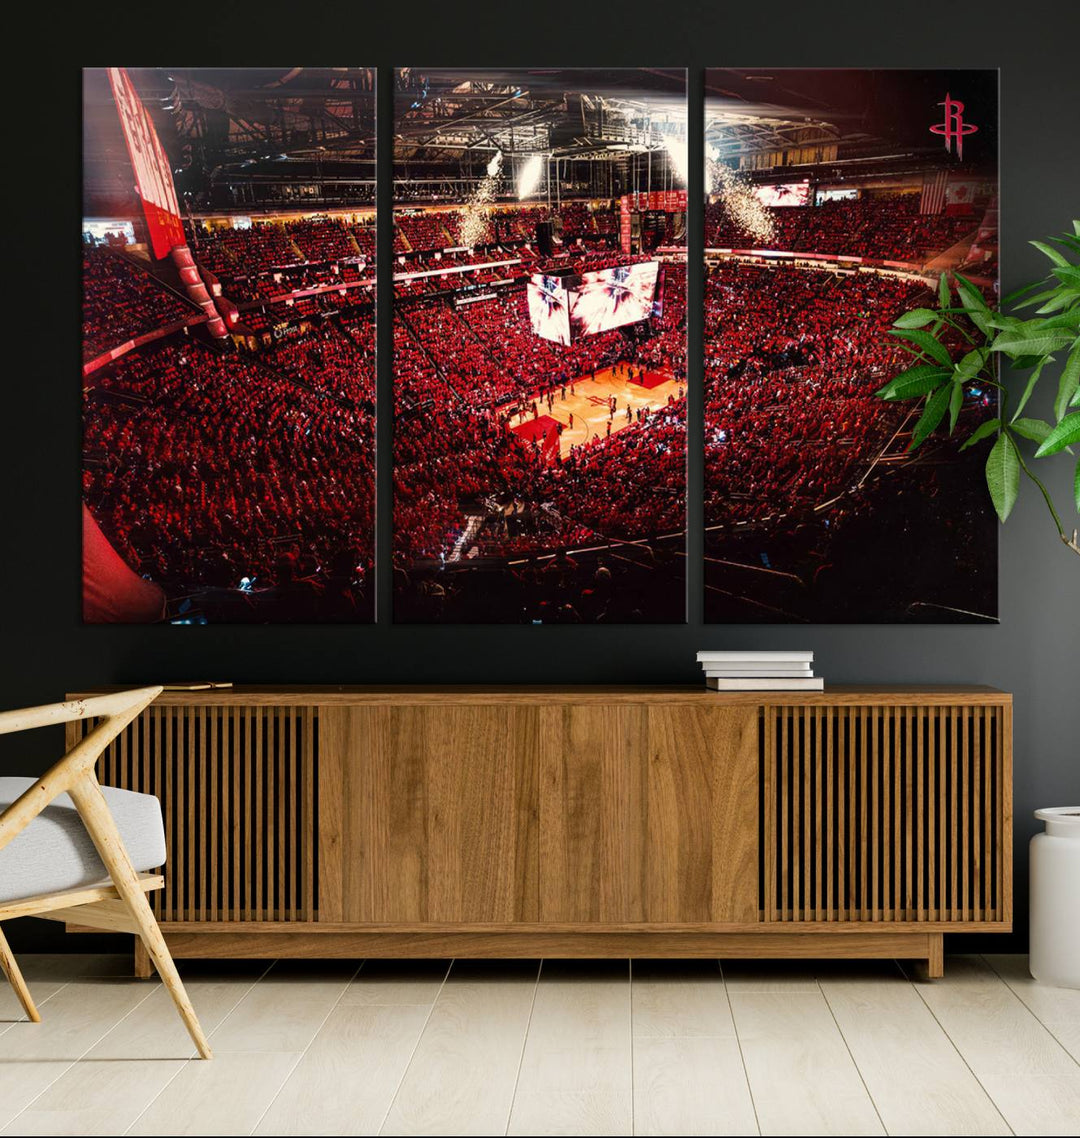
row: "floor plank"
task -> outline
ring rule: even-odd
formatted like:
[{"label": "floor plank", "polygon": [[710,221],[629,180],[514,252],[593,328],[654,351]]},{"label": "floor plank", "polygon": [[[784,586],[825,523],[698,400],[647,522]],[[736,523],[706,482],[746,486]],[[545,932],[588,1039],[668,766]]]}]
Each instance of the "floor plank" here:
[{"label": "floor plank", "polygon": [[85,1059],[72,1065],[1,1133],[15,1135],[122,1135],[185,1065],[183,1060],[141,1060],[126,1062]]},{"label": "floor plank", "polygon": [[1080,990],[1052,987],[1036,981],[1028,971],[1026,955],[988,955],[983,958],[1077,1062],[1080,1062]]},{"label": "floor plank", "polygon": [[633,1043],[633,1083],[634,1135],[758,1135],[758,1127],[738,1041],[734,1038],[690,1036],[635,1036]]},{"label": "floor plank", "polygon": [[342,1006],[359,1005],[410,1005],[430,1007],[434,1002],[450,968],[450,960],[399,960],[378,959],[366,961],[341,998]]},{"label": "floor plank", "polygon": [[1080,1129],[1080,1069],[1072,1056],[993,969],[979,956],[950,957],[943,980],[919,984],[915,987],[1013,1130],[1019,1133],[1060,1133],[1062,1125],[1069,1124],[1073,1133]]},{"label": "floor plank", "polygon": [[636,960],[631,963],[632,1024],[634,1037],[664,1037],[705,1036],[734,1038],[735,1030],[722,975],[717,960]]},{"label": "floor plank", "polygon": [[752,1096],[762,1134],[884,1134],[884,1129],[820,989],[813,991],[742,991],[736,987],[728,990]]},{"label": "floor plank", "polygon": [[721,962],[722,976],[730,992],[797,993],[817,994],[819,990],[813,961],[800,960],[785,961],[734,960]]},{"label": "floor plank", "polygon": [[618,1135],[632,1133],[632,1068],[629,970],[627,961],[545,961],[541,973],[510,1119],[508,1134]]},{"label": "floor plank", "polygon": [[991,1074],[1073,1075],[1077,1073],[1076,1062],[996,973],[979,956],[950,957],[942,980],[915,983],[916,990],[981,1081]]},{"label": "floor plank", "polygon": [[[100,1039],[87,1054],[87,1060],[122,1059],[186,1059],[195,1056],[194,1047],[167,990],[158,980],[139,981],[150,989],[149,997]],[[184,962],[182,974],[187,992],[205,1033],[212,1033],[252,989],[259,977],[267,971],[265,961],[237,961],[231,968],[228,962]]]},{"label": "floor plank", "polygon": [[822,991],[884,1125],[890,1134],[1009,1134],[1009,1127],[911,984],[898,974],[886,978],[821,980]]},{"label": "floor plank", "polygon": [[335,1008],[259,1122],[255,1133],[270,1135],[299,1135],[376,1134],[385,1117],[429,1015],[428,1008],[405,1005],[340,1005]]},{"label": "floor plank", "polygon": [[1075,1135],[1080,1132],[1080,1073],[1072,1075],[995,1074],[987,1078],[987,1089],[1003,1114],[1009,1121],[1017,1135]]},{"label": "floor plank", "polygon": [[248,1135],[267,1109],[300,1057],[297,1053],[270,1051],[218,1051],[212,1061],[194,1060],[186,1062],[181,1070],[126,1133],[134,1135]]},{"label": "floor plank", "polygon": [[353,962],[327,962],[284,961],[279,962],[246,994],[208,1038],[214,1051],[265,1051],[302,1052],[310,1043],[345,991],[357,968]]},{"label": "floor plank", "polygon": [[6,1125],[61,1075],[71,1063],[77,1060],[120,1020],[151,994],[153,989],[137,980],[79,979],[63,987],[42,1007],[42,1023],[16,1023],[0,1036],[0,1126]]},{"label": "floor plank", "polygon": [[505,1134],[538,980],[539,961],[514,960],[510,961],[457,961],[454,965],[438,997],[381,1132],[393,1135],[445,1134]]}]

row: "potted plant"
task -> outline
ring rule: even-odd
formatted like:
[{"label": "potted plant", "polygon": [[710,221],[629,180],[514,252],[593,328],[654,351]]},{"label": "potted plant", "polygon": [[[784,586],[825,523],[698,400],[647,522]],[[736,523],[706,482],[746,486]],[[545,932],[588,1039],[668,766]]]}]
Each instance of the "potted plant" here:
[{"label": "potted plant", "polygon": [[[914,429],[908,450],[916,449],[948,419],[948,434],[953,435],[968,387],[973,385],[990,386],[998,391],[997,416],[981,423],[960,446],[961,451],[993,437],[986,463],[986,482],[998,517],[1004,523],[1014,506],[1022,475],[1031,480],[1041,492],[1063,543],[1080,556],[1076,527],[1066,527],[1045,484],[1033,468],[1037,461],[1071,451],[1080,439],[1080,393],[1080,263],[1073,259],[1080,251],[1080,221],[1073,221],[1073,232],[1031,243],[1050,260],[1050,275],[1005,297],[1000,310],[992,309],[978,287],[959,273],[941,273],[937,308],[921,307],[901,314],[890,331],[913,357],[913,364],[880,389],[877,396],[890,401],[924,399],[924,407]],[[1024,415],[1025,408],[1050,366],[1062,360],[1054,406],[1054,422]],[[1000,381],[998,365],[1003,355],[1015,370],[1029,373],[1020,399],[1010,408],[1008,391]],[[1073,482],[1075,510],[1080,514],[1080,465],[1077,461]],[[1026,319],[1017,314],[1034,306],[1035,312]]]}]

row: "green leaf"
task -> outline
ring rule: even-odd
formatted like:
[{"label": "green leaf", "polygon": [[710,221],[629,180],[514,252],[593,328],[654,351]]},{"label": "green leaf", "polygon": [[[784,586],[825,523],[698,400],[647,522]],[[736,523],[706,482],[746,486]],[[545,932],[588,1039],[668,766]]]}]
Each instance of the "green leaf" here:
[{"label": "green leaf", "polygon": [[1050,299],[1059,297],[1062,291],[1059,285],[1044,290],[1032,296],[1027,297],[1022,304],[1015,305],[1018,311],[1023,309]]},{"label": "green leaf", "polygon": [[1080,236],[1080,220],[1074,219],[1072,223],[1073,225],[1073,230],[1075,235]]},{"label": "green leaf", "polygon": [[945,309],[949,307],[951,298],[947,272],[942,272],[938,284],[938,297],[941,308]]},{"label": "green leaf", "polygon": [[1065,417],[1066,411],[1076,397],[1080,386],[1080,345],[1076,345],[1071,352],[1062,371],[1054,407],[1056,421],[1060,422]]},{"label": "green leaf", "polygon": [[995,418],[983,422],[977,427],[959,449],[963,451],[976,444],[992,434],[1000,430],[1002,424],[999,419]]},{"label": "green leaf", "polygon": [[1021,298],[1034,291],[1047,285],[1045,279],[1021,287],[1011,292],[1004,297],[1001,302],[1004,305],[1012,306]]},{"label": "green leaf", "polygon": [[976,349],[967,353],[956,365],[954,369],[954,382],[963,383],[977,375],[986,361],[988,353],[986,349]]},{"label": "green leaf", "polygon": [[908,329],[924,327],[935,319],[936,313],[932,310],[925,308],[918,308],[901,315],[893,322],[893,327]]},{"label": "green leaf", "polygon": [[1017,497],[1019,486],[1020,465],[1015,445],[1009,436],[1003,432],[998,438],[988,456],[985,469],[986,481],[994,507],[1001,522],[1005,522],[1011,512]]},{"label": "green leaf", "polygon": [[980,291],[975,285],[956,272],[957,290],[964,307],[966,314],[975,326],[985,335],[990,327],[989,317],[990,309]]},{"label": "green leaf", "polygon": [[875,393],[878,397],[890,401],[904,400],[928,393],[943,384],[950,374],[949,370],[925,364],[913,367],[901,373]]},{"label": "green leaf", "polygon": [[1041,444],[1052,430],[1051,425],[1043,420],[1028,418],[1013,419],[1009,428],[1027,439]]},{"label": "green leaf", "polygon": [[1044,357],[1037,365],[1028,380],[1025,389],[1013,416],[1014,420],[1019,417],[1031,396],[1033,392],[1041,373],[1047,362],[1053,359],[1053,357]]},{"label": "green leaf", "polygon": [[1080,412],[1074,412],[1064,417],[1043,441],[1036,452],[1035,458],[1045,457],[1060,452],[1072,444],[1080,442]]},{"label": "green leaf", "polygon": [[1061,310],[1075,304],[1080,298],[1080,290],[1074,289],[1057,289],[1055,297],[1035,310],[1040,315]]},{"label": "green leaf", "polygon": [[1080,286],[1080,268],[1071,264],[1063,266],[1056,266],[1052,273],[1061,281],[1065,284],[1075,286]]},{"label": "green leaf", "polygon": [[954,381],[951,388],[949,407],[949,433],[950,437],[954,433],[959,414],[963,403],[964,390],[963,383]]},{"label": "green leaf", "polygon": [[944,385],[928,397],[922,414],[914,430],[908,450],[914,451],[940,423],[949,406],[952,389],[952,385]]},{"label": "green leaf", "polygon": [[1057,266],[1063,266],[1071,264],[1064,255],[1046,243],[1041,241],[1032,240],[1028,243],[1042,252]]},{"label": "green leaf", "polygon": [[931,335],[923,331],[891,329],[888,334],[908,340],[916,345],[926,354],[943,365],[947,366],[951,365],[951,360],[947,349]]},{"label": "green leaf", "polygon": [[[991,351],[1000,352],[1010,355],[1029,355],[1044,356],[1071,343],[1073,337],[1065,331],[1025,328],[1009,330],[998,335],[991,346]],[[1038,320],[1030,324],[1041,324]]]}]

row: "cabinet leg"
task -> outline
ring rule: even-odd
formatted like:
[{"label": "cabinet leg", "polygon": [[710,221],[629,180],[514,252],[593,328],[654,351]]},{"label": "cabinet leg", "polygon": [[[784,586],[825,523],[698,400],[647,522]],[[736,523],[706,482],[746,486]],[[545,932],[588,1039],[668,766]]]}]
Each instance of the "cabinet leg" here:
[{"label": "cabinet leg", "polygon": [[136,935],[134,951],[134,976],[139,979],[149,979],[153,972],[149,954],[141,938]]},{"label": "cabinet leg", "polygon": [[944,974],[943,934],[928,934],[928,947],[927,974],[929,979],[942,979]]}]

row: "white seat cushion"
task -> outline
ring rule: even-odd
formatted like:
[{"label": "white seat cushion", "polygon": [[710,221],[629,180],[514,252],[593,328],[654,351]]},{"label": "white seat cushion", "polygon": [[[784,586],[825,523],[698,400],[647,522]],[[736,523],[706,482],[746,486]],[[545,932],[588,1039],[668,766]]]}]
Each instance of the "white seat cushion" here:
[{"label": "white seat cushion", "polygon": [[[65,794],[59,796],[0,852],[0,902],[78,888],[108,880],[108,874],[70,797]],[[103,786],[102,791],[136,871],[143,872],[164,865],[166,858],[165,838],[160,805],[156,796]],[[34,778],[0,777],[0,814],[34,784]]]}]

